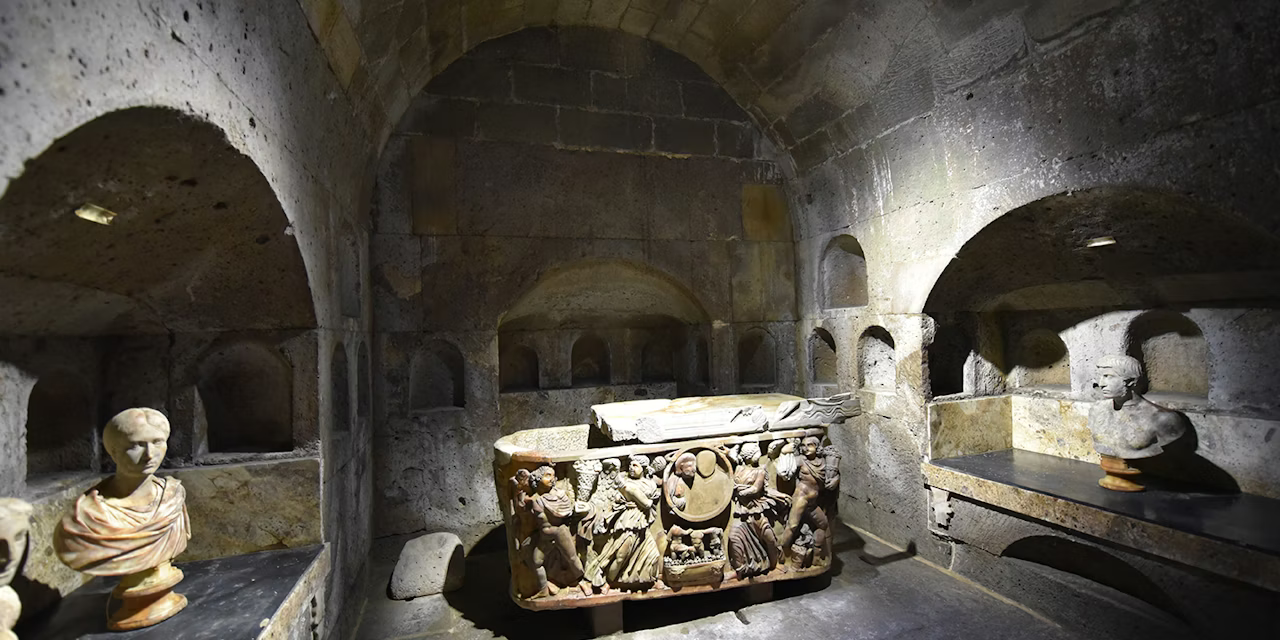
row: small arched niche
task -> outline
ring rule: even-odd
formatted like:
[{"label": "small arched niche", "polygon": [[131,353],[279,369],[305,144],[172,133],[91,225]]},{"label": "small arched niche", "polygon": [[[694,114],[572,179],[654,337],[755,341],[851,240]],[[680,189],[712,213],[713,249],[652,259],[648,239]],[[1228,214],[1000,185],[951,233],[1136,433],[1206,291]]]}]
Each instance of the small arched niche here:
[{"label": "small arched niche", "polygon": [[867,271],[865,256],[860,243],[851,235],[838,235],[829,242],[823,254],[820,269],[820,283],[822,295],[822,305],[824,309],[858,307],[866,305],[868,300]]},{"label": "small arched niche", "polygon": [[1165,310],[1143,312],[1130,323],[1126,337],[1127,353],[1143,364],[1147,391],[1180,393],[1207,397],[1209,385],[1208,366],[1209,355],[1207,343],[1199,326],[1187,316],[1177,312]]},{"label": "small arched niche", "polygon": [[464,370],[462,354],[455,345],[441,340],[436,340],[416,351],[411,363],[410,380],[409,409],[411,413],[429,411],[442,408],[464,408],[466,403]]},{"label": "small arched niche", "polygon": [[865,330],[859,340],[858,355],[859,380],[862,388],[875,391],[893,391],[896,386],[896,361],[894,341],[887,329],[879,326],[873,326]]},{"label": "small arched niche", "polygon": [[1047,329],[1034,329],[1022,335],[1016,343],[1011,354],[1010,364],[1013,368],[1014,383],[1017,387],[1060,388],[1069,389],[1071,384],[1070,355],[1067,347],[1057,332]]},{"label": "small arched niche", "polygon": [[292,411],[292,367],[284,358],[264,345],[248,342],[239,342],[214,348],[203,357],[198,369],[197,389],[205,414],[209,452],[264,452],[289,451],[293,449]]},{"label": "small arched niche", "polygon": [[77,375],[59,371],[40,376],[30,393],[26,426],[27,476],[68,471],[95,471],[96,443],[96,423],[93,397],[88,384]]},{"label": "small arched niche", "polygon": [[530,347],[522,344],[503,343],[500,338],[499,364],[500,390],[504,392],[511,391],[523,391],[536,390],[540,388],[539,375],[539,363],[536,351]]},{"label": "small arched niche", "polygon": [[357,418],[368,418],[371,413],[371,398],[372,394],[371,385],[369,350],[366,343],[361,343],[358,353],[357,407]]},{"label": "small arched niche", "polygon": [[597,335],[587,333],[578,338],[573,345],[571,353],[571,386],[590,386],[607,385],[610,381],[610,356],[607,343]]},{"label": "small arched niche", "polygon": [[333,429],[338,432],[349,432],[351,426],[350,377],[348,359],[345,346],[340,342],[335,345],[332,356],[330,373],[332,386],[331,411]]},{"label": "small arched niche", "polygon": [[937,322],[933,340],[926,350],[930,387],[930,395],[934,398],[965,392],[965,368],[973,351],[973,347],[969,336],[961,325],[954,321],[953,314],[945,314],[945,318],[934,318]]},{"label": "small arched niche", "polygon": [[644,382],[666,382],[675,380],[675,351],[672,345],[672,341],[666,336],[653,336],[643,347],[641,351],[641,377]]},{"label": "small arched niche", "polygon": [[837,353],[834,338],[826,329],[816,328],[811,335],[809,341],[809,346],[812,381],[816,384],[834,384],[838,383],[837,364]]},{"label": "small arched niche", "polygon": [[754,328],[747,331],[738,341],[738,379],[740,387],[750,390],[771,387],[776,384],[776,346],[774,338],[767,332],[759,328]]},{"label": "small arched niche", "polygon": [[693,355],[693,381],[698,384],[706,385],[710,385],[710,358],[707,338],[700,336],[695,340]]}]

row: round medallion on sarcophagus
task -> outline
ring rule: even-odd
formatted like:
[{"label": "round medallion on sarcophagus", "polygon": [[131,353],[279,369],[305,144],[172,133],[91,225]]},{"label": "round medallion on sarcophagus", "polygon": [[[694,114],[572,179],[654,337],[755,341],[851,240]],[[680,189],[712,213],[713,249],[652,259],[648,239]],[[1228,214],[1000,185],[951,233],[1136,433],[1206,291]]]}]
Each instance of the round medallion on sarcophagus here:
[{"label": "round medallion on sarcophagus", "polygon": [[675,452],[672,457],[672,463],[665,469],[663,485],[665,500],[674,514],[691,523],[705,522],[723,513],[731,502],[734,485],[730,463],[723,451],[704,447],[692,447]]}]

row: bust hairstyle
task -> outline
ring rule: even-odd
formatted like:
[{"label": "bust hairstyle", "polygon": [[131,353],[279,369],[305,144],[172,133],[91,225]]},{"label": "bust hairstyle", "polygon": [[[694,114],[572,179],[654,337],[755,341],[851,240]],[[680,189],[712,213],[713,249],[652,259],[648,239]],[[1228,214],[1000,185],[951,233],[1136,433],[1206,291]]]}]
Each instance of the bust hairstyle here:
[{"label": "bust hairstyle", "polygon": [[118,454],[128,443],[128,437],[137,430],[147,426],[155,427],[162,430],[167,437],[170,431],[170,424],[166,417],[159,411],[149,408],[131,408],[116,414],[106,425],[103,432],[103,445],[114,460]]},{"label": "bust hairstyle", "polygon": [[1142,376],[1142,367],[1140,362],[1132,356],[1111,354],[1103,356],[1098,362],[1096,366],[1097,369],[1109,369],[1119,374],[1127,381],[1136,381]]}]

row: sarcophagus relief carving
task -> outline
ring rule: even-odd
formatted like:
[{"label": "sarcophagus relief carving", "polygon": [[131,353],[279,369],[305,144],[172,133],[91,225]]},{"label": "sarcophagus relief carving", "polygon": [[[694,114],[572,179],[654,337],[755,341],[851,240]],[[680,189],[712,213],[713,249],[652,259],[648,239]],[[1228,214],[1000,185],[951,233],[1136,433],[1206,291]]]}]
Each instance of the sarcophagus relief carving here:
[{"label": "sarcophagus relief carving", "polygon": [[[830,531],[839,484],[839,455],[826,442],[826,427],[858,413],[857,400],[848,395],[812,400],[776,394],[619,403],[593,407],[594,424],[521,431],[496,442],[495,482],[507,527],[513,598],[524,608],[545,609],[590,606],[623,600],[663,597],[815,575],[827,571],[831,564]],[[616,439],[589,437],[593,428]]]}]

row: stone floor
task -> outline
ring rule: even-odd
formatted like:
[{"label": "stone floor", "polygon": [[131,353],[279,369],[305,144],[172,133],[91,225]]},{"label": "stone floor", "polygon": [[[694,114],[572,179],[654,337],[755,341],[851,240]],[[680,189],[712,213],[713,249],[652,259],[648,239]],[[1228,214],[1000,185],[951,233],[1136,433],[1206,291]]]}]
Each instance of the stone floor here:
[{"label": "stone floor", "polygon": [[[836,540],[837,564],[829,576],[776,584],[773,601],[751,605],[742,590],[625,604],[625,630],[613,638],[654,639],[681,636],[700,639],[799,638],[810,640],[845,638],[958,638],[1055,640],[1075,637],[1062,629],[910,556],[841,527]],[[478,545],[467,561],[465,587],[453,593],[400,602],[387,598],[388,581],[405,536],[375,540],[370,567],[370,578],[355,636],[357,640],[532,638],[574,639],[591,637],[589,617],[585,610],[530,612],[515,606],[508,597],[508,573],[504,543],[493,535]]]}]

